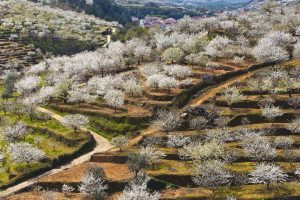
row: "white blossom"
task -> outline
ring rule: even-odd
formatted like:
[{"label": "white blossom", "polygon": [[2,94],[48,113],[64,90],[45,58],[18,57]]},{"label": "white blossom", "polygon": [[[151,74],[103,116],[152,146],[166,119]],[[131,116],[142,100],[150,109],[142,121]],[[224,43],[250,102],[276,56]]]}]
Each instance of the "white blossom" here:
[{"label": "white blossom", "polygon": [[211,188],[215,188],[220,186],[223,185],[229,184],[232,176],[225,168],[223,162],[219,160],[211,160],[207,161],[201,162],[195,164],[194,169],[194,173],[193,180],[197,185]]},{"label": "white blossom", "polygon": [[149,145],[145,147],[142,147],[140,150],[140,152],[141,156],[145,157],[147,163],[150,164],[160,163],[162,159],[166,156],[162,151],[157,150],[154,146],[150,145]]},{"label": "white blossom", "polygon": [[62,121],[62,122],[65,126],[73,128],[76,133],[77,131],[80,127],[85,125],[89,123],[89,122],[88,118],[82,115],[78,114],[71,114],[64,116],[64,117]]},{"label": "white blossom", "polygon": [[151,192],[147,187],[148,182],[150,181],[150,177],[146,175],[138,174],[125,188],[120,197],[119,196],[119,200],[157,200],[160,198],[160,194],[157,192]]},{"label": "white blossom", "polygon": [[26,125],[22,122],[18,122],[18,123],[12,126],[8,126],[3,129],[2,133],[4,137],[5,140],[11,142],[15,142],[19,140],[24,139],[24,138],[28,133],[28,129]]},{"label": "white blossom", "polygon": [[203,144],[200,142],[193,142],[186,145],[181,149],[180,148],[179,153],[180,157],[184,159],[201,160],[215,159],[222,158],[224,155],[224,150],[221,144],[222,143],[220,143],[216,141],[210,141],[212,142],[207,142]]},{"label": "white blossom", "polygon": [[272,147],[270,142],[264,137],[258,136],[259,137],[255,137],[244,139],[242,145],[242,146],[246,155],[247,156],[254,160],[269,160],[273,159],[276,155],[276,151],[274,147]]},{"label": "white blossom", "polygon": [[8,151],[11,157],[13,162],[18,163],[27,162],[25,163],[30,164],[34,162],[39,161],[44,158],[45,158],[45,153],[42,151],[34,147],[32,147],[29,143],[25,143],[21,142],[23,143],[12,143],[7,147],[7,151]]},{"label": "white blossom", "polygon": [[260,183],[267,184],[268,186],[273,183],[281,182],[285,182],[288,176],[284,171],[280,169],[280,167],[270,164],[261,163],[261,164],[256,165],[254,170],[250,173],[250,182],[255,183]]},{"label": "white blossom", "polygon": [[155,119],[152,122],[152,126],[161,130],[162,131],[166,131],[166,132],[175,130],[179,127],[181,126],[182,121],[177,113],[164,110],[160,110],[156,115]]},{"label": "white blossom", "polygon": [[94,198],[95,199],[100,200],[104,200],[106,196],[106,194],[105,190],[109,189],[107,188],[109,187],[105,184],[103,179],[101,175],[96,173],[92,171],[89,171],[83,178],[81,182],[82,182],[80,186],[79,187],[80,192],[81,192]]},{"label": "white blossom", "polygon": [[282,110],[278,107],[272,105],[268,105],[264,107],[261,107],[262,115],[263,116],[267,118],[268,120],[272,121],[277,117],[282,116],[284,114]]},{"label": "white blossom", "polygon": [[170,134],[168,135],[167,146],[170,147],[181,147],[191,142],[190,138],[186,136],[185,136],[181,133],[179,134]]},{"label": "white blossom", "polygon": [[39,85],[40,81],[39,77],[34,75],[29,75],[31,76],[27,76],[19,80],[15,85],[16,88],[19,93],[23,95],[27,95],[36,90]]},{"label": "white blossom", "polygon": [[119,90],[111,90],[109,91],[108,91],[104,97],[104,98],[109,105],[114,107],[116,111],[116,108],[120,107],[124,104],[124,100],[125,96],[123,92]]}]

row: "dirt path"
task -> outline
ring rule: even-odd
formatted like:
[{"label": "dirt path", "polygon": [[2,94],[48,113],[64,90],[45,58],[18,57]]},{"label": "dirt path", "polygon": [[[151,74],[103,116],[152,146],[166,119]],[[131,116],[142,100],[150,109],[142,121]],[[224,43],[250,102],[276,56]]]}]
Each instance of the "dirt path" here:
[{"label": "dirt path", "polygon": [[111,42],[111,37],[112,35],[113,34],[116,32],[116,28],[113,27],[112,30],[112,34],[109,34],[111,35],[107,35],[107,41],[103,46],[103,47],[107,47]]},{"label": "dirt path", "polygon": [[[83,127],[79,129],[86,132],[89,132],[94,138],[96,142],[96,145],[93,151],[90,152],[80,156],[69,163],[53,169],[38,176],[30,179],[14,186],[7,189],[1,192],[1,196],[4,197],[10,195],[19,191],[27,187],[31,186],[37,181],[41,178],[47,176],[52,175],[75,166],[81,164],[90,160],[91,155],[102,152],[107,151],[113,148],[113,147],[109,142],[108,140],[94,132]],[[63,118],[62,116],[44,108],[39,107],[38,110],[41,112],[49,114],[51,117],[61,122]]]},{"label": "dirt path", "polygon": [[209,87],[202,91],[200,95],[199,95],[194,99],[193,99],[188,103],[186,107],[198,106],[203,104],[206,101],[211,98],[212,98],[218,93],[224,89],[225,89],[231,85],[239,81],[242,81],[250,77],[255,71],[251,72],[249,72],[245,74],[240,75],[232,78],[219,84]]}]

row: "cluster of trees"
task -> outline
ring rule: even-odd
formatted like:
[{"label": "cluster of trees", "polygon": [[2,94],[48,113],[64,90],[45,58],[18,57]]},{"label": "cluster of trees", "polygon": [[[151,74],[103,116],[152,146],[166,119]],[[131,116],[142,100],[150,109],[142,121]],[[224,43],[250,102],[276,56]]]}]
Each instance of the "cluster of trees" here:
[{"label": "cluster of trees", "polygon": [[[299,32],[300,20],[299,12],[294,7],[272,8],[267,14],[263,12],[252,12],[237,16],[212,17],[199,20],[195,20],[189,17],[185,17],[176,24],[162,31],[157,30],[144,39],[132,39],[124,43],[118,42],[113,42],[106,48],[91,52],[84,52],[71,56],[54,57],[31,67],[20,78],[11,72],[7,73],[4,77],[5,83],[5,92],[1,97],[10,98],[15,90],[20,94],[19,100],[15,102],[1,101],[1,108],[4,112],[12,112],[18,115],[27,114],[32,121],[40,115],[35,110],[39,105],[61,101],[65,103],[93,103],[100,97],[116,110],[124,104],[126,95],[131,96],[139,96],[143,94],[144,87],[143,82],[147,86],[156,90],[160,88],[169,90],[192,84],[192,68],[183,65],[190,64],[212,69],[219,67],[212,62],[221,59],[227,59],[239,64],[245,60],[255,58],[260,62],[266,62],[283,60],[300,55],[300,44],[295,35]],[[283,139],[278,137],[273,141],[269,140],[264,132],[244,129],[234,132],[230,131],[227,126],[230,119],[218,112],[212,104],[212,112],[205,115],[184,118],[178,113],[171,111],[159,111],[152,122],[152,126],[167,134],[167,147],[177,148],[180,156],[184,160],[193,160],[193,180],[196,185],[212,188],[224,185],[230,184],[238,179],[236,174],[226,168],[225,164],[237,161],[242,155],[234,151],[229,151],[224,148],[224,142],[233,141],[240,141],[242,152],[245,157],[260,162],[249,174],[247,182],[268,184],[286,181],[288,176],[281,168],[272,164],[262,163],[277,157],[276,148],[283,148],[288,162],[294,159],[291,149],[294,143],[293,139]],[[161,162],[166,155],[155,146],[161,141],[149,138],[136,152],[129,155],[128,166],[135,176],[134,180],[124,190],[119,199],[134,199],[138,196],[147,199],[158,199],[160,195],[147,189],[148,177],[140,174],[143,169]],[[299,70],[295,69],[287,71],[279,67],[275,67],[264,71],[250,78],[247,85],[254,90],[259,90],[260,94],[267,92],[287,92],[290,98],[289,103],[295,105],[300,100],[292,96],[291,91],[299,80]],[[6,140],[11,142],[7,149],[14,161],[30,163],[41,159],[45,156],[40,150],[21,141],[27,132],[21,122],[11,127],[5,127],[3,136]],[[83,179],[78,190],[96,199],[105,199],[107,186],[104,180],[104,172],[100,169],[89,171]],[[284,113],[272,100],[264,99],[259,104],[262,116],[272,122]],[[245,97],[238,86],[230,86],[222,92],[221,96],[231,108],[235,103],[244,101]],[[76,132],[82,126],[86,125],[89,121],[87,117],[76,114],[65,116],[62,122]],[[200,138],[193,140],[183,134],[169,134],[169,132],[188,127],[195,130],[200,130],[212,127],[219,128],[209,130]],[[79,17],[80,25],[76,26],[76,30],[91,30],[92,24],[100,25],[98,21],[83,17]],[[121,150],[128,144],[128,137],[120,136],[111,141]],[[299,132],[299,118],[295,118],[288,128],[293,132]],[[73,15],[65,11],[62,16],[72,25]],[[133,73],[114,74],[133,68],[135,65],[141,68]],[[16,24],[8,20],[2,20],[2,25],[8,26]],[[28,155],[20,157],[20,149],[27,149]],[[72,191],[70,187],[64,185],[64,192]],[[61,11],[52,10],[54,14],[59,16]],[[87,31],[81,33],[86,36],[90,36]],[[51,8],[43,8],[45,12]],[[145,60],[152,63],[145,64]],[[249,123],[246,119],[242,123]],[[45,27],[46,33],[49,27]],[[141,79],[141,74],[145,80]]]},{"label": "cluster of trees", "polygon": [[247,86],[248,86],[250,90],[259,92],[261,95],[263,92],[274,93],[287,93],[291,99],[292,97],[292,90],[296,88],[297,87],[297,83],[299,80],[299,69],[296,67],[289,69],[280,66],[276,66],[269,69],[262,70],[261,72],[257,73],[248,80],[248,82]]},{"label": "cluster of trees", "polygon": [[299,53],[299,43],[296,36],[300,25],[299,14],[296,7],[273,7],[271,14],[255,11],[236,16],[232,16],[212,17],[199,20],[195,20],[189,17],[185,17],[179,20],[179,22],[163,31],[156,33],[154,37],[156,46],[158,50],[163,51],[164,59],[170,62],[187,62],[193,64],[202,64],[207,62],[207,57],[213,59],[217,59],[221,58],[230,59],[237,63],[241,63],[244,59],[255,58],[259,61],[264,62],[279,60],[283,60]]},{"label": "cluster of trees", "polygon": [[[25,75],[16,84],[17,91],[24,97],[24,101],[30,104],[37,104],[46,103],[54,99],[62,100],[66,103],[92,103],[99,97],[103,98],[109,105],[116,109],[124,104],[126,94],[130,96],[140,96],[143,92],[144,85],[157,90],[158,88],[165,89],[169,92],[174,88],[189,86],[193,83],[192,74],[192,68],[182,65],[187,63],[213,69],[219,67],[210,61],[222,58],[229,59],[236,63],[242,63],[246,59],[254,57],[263,62],[279,60],[283,60],[294,55],[299,55],[299,44],[295,35],[300,25],[298,13],[291,7],[284,7],[282,12],[278,14],[278,8],[274,8],[271,17],[261,12],[252,12],[237,16],[229,16],[205,18],[200,20],[195,20],[189,17],[185,17],[176,24],[161,31],[153,29],[154,33],[143,39],[133,38],[125,43],[113,42],[106,48],[91,52],[82,52],[70,57],[64,56],[47,59],[46,61],[31,67]],[[223,96],[230,105],[243,100],[243,96],[235,87],[225,90]],[[145,61],[152,63],[139,68],[141,73],[130,75],[112,75],[122,70],[126,70]],[[272,87],[276,86],[276,71],[273,77],[263,78],[259,81],[251,81],[252,86],[259,85],[260,88],[265,87],[272,81]],[[276,90],[290,88],[294,82],[291,74],[287,75],[283,74],[285,80],[281,82],[284,87],[276,87]],[[254,19],[258,17],[268,25],[262,30]],[[65,12],[63,16],[71,18],[72,14]],[[100,24],[88,18],[92,24]],[[140,74],[145,78],[145,82],[141,81]],[[293,24],[281,19],[292,20]],[[274,22],[273,17],[280,20]],[[289,23],[289,27],[284,26]]]},{"label": "cluster of trees", "polygon": [[[254,183],[266,183],[268,188],[271,183],[282,182],[287,181],[288,175],[278,166],[264,163],[273,159],[278,156],[276,149],[281,149],[283,157],[286,161],[292,163],[297,157],[295,151],[293,151],[294,145],[294,140],[290,137],[283,137],[279,136],[271,140],[268,136],[269,132],[248,129],[232,130],[228,129],[227,124],[230,120],[225,117],[217,117],[214,115],[213,120],[208,116],[193,117],[189,119],[183,118],[177,113],[173,111],[160,111],[155,119],[152,123],[153,127],[165,132],[167,135],[166,141],[159,138],[148,140],[146,143],[154,149],[154,145],[165,145],[171,148],[177,148],[180,156],[183,160],[192,160],[194,163],[194,176],[193,180],[196,185],[214,188],[232,183],[237,184],[238,175],[228,170],[225,165],[236,161],[242,157],[259,162],[253,171],[249,172],[249,179],[242,180],[245,182]],[[186,128],[187,124],[193,129],[201,130],[210,127],[217,126],[218,129],[207,129],[204,134],[200,137],[195,138],[190,136],[186,136],[181,133],[167,133],[170,131],[177,131]],[[280,108],[267,104],[262,109],[262,115],[271,121],[276,117],[283,114]],[[241,142],[242,152],[235,149],[229,150],[224,148],[224,142],[235,142],[233,141]],[[295,133],[299,130],[299,119],[295,118],[289,125],[288,129]],[[164,156],[157,156],[155,161],[159,163]],[[163,155],[163,152],[158,153],[153,150],[152,155]],[[135,157],[132,162],[145,164],[145,162],[135,162],[139,160]],[[229,88],[230,91],[234,90]]]},{"label": "cluster of trees", "polygon": [[159,88],[162,89],[167,89],[168,93],[170,93],[171,89],[178,88],[184,86],[188,86],[192,84],[192,78],[190,78],[193,73],[190,67],[174,64],[176,65],[165,65],[158,63],[151,63],[153,64],[148,64],[143,66],[140,70],[143,76],[145,77],[146,81],[146,86],[153,88],[157,91]]},{"label": "cluster of trees", "polygon": [[24,97],[24,101],[34,104],[42,104],[54,99],[62,100],[66,103],[89,103],[95,101],[99,96],[105,99],[109,104],[115,108],[123,106],[125,93],[132,96],[139,96],[142,92],[142,88],[139,84],[138,79],[134,76],[109,75],[124,69],[128,68],[134,63],[139,62],[149,57],[151,53],[151,49],[147,47],[145,43],[137,38],[124,44],[117,42],[113,43],[106,49],[100,49],[94,52],[85,52],[77,54],[71,57],[66,56],[47,59],[47,60],[31,67],[24,76],[15,83],[15,87],[18,93]]},{"label": "cluster of trees", "polygon": [[29,143],[25,141],[26,136],[32,132],[28,126],[21,121],[17,121],[16,123],[12,123],[8,118],[3,117],[1,120],[1,133],[0,131],[1,140],[7,144],[1,148],[1,155],[2,169],[6,171],[9,175],[11,172],[11,165],[7,164],[10,160],[13,163],[25,163],[29,166],[33,163],[40,161],[46,158],[46,154],[39,147],[40,141],[37,140],[39,139],[43,140],[37,136],[35,141],[34,139],[34,144]]},{"label": "cluster of trees", "polygon": [[[40,151],[41,143],[45,140],[41,137],[35,134],[33,143],[28,143],[26,137],[33,132],[21,119],[22,116],[29,116],[31,121],[37,120],[46,122],[51,119],[51,115],[37,111],[37,108],[42,102],[43,97],[34,98],[33,96],[24,98],[19,98],[15,100],[11,100],[13,93],[15,89],[25,96],[31,94],[39,84],[39,78],[32,76],[27,77],[27,81],[24,79],[17,81],[18,77],[18,73],[14,72],[8,72],[1,77],[4,79],[4,90],[0,104],[0,109],[5,114],[1,118],[1,140],[7,144],[2,149],[1,158],[4,167],[6,167],[8,173],[10,173],[10,168],[5,164],[8,159],[15,163],[26,163],[29,165],[35,162],[40,161],[46,158],[46,154],[41,150]],[[73,129],[75,133],[82,126],[86,125],[88,122],[88,118],[81,115],[75,114],[73,115],[66,115],[62,121],[64,125]],[[59,144],[54,140],[49,140],[48,145],[52,147],[54,152]],[[11,114],[19,117],[19,121],[12,120],[9,116]]]}]

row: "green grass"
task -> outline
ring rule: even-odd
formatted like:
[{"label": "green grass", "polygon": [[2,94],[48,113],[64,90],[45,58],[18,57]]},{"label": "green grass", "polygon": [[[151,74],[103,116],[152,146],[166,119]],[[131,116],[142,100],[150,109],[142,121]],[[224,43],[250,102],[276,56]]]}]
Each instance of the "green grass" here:
[{"label": "green grass", "polygon": [[[27,142],[45,152],[47,158],[43,161],[34,163],[30,166],[23,163],[12,163],[9,156],[7,157],[5,165],[2,164],[3,170],[0,171],[0,187],[4,186],[8,184],[12,183],[18,179],[26,174],[32,173],[35,171],[40,170],[46,168],[51,168],[53,159],[57,159],[61,156],[66,155],[70,155],[79,150],[81,146],[88,142],[88,136],[86,133],[80,132],[76,134],[70,129],[62,125],[57,121],[53,119],[47,121],[35,120],[31,121],[28,116],[21,116],[21,118],[12,114],[8,112],[5,116],[3,112],[0,112],[0,117],[5,117],[10,125],[20,121],[24,122],[32,131],[20,142]],[[69,146],[62,141],[56,139],[60,137],[79,141],[78,145],[74,146]],[[0,148],[3,149],[9,144],[1,139],[0,144]],[[41,142],[38,146],[34,141],[36,137],[40,138]],[[52,143],[56,143],[55,150],[52,145]],[[10,173],[6,172],[9,168]],[[46,132],[42,130],[47,130]]]},{"label": "green grass", "polygon": [[[113,120],[98,116],[89,116],[88,114],[89,120],[88,128],[93,131],[106,138],[110,140],[115,137],[119,135],[124,135],[131,136],[136,132],[143,129],[144,128],[148,126],[145,124],[132,124],[125,121],[126,122],[117,122]],[[62,116],[69,114],[70,113],[58,111],[51,107],[47,107],[47,109],[51,110],[53,112]]]},{"label": "green grass", "polygon": [[274,198],[279,199],[277,198],[283,197],[300,196],[300,189],[299,191],[300,183],[298,182],[289,182],[287,183],[283,183],[273,184],[271,188],[267,189],[266,185],[260,184],[250,185],[246,185],[239,187],[221,187],[216,189],[215,191],[215,195],[216,199],[226,199],[226,196],[236,196],[238,200],[239,199],[254,199],[265,199]]}]

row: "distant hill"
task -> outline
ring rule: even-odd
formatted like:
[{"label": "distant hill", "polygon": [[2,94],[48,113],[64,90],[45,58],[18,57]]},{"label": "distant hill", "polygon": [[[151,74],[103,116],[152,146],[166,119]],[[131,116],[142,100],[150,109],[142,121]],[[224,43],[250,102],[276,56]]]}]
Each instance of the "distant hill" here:
[{"label": "distant hill", "polygon": [[117,3],[113,0],[94,0],[92,5],[87,4],[85,0],[47,0],[48,4],[59,7],[67,9],[69,8],[74,9],[80,11],[84,11],[89,14],[92,14],[103,19],[110,21],[117,21],[122,24],[125,24],[131,21],[131,15],[139,18],[143,18],[148,15],[154,15],[168,18],[171,17],[176,19],[181,18],[185,15],[196,16],[202,13],[191,10],[181,8],[174,6],[160,6],[159,4],[146,2],[145,4],[135,5],[125,5]]},{"label": "distant hill", "polygon": [[242,4],[250,2],[252,0],[115,0],[117,3],[122,4],[143,4],[150,3],[150,2],[159,4],[164,5],[183,6],[192,6],[211,5],[221,4],[225,5]]},{"label": "distant hill", "polygon": [[137,6],[135,7],[141,6],[149,4],[154,4],[158,5],[162,7],[177,7],[185,9],[192,11],[211,11],[223,9],[232,10],[247,5],[253,1],[251,0],[115,0],[117,4],[125,6]]}]

